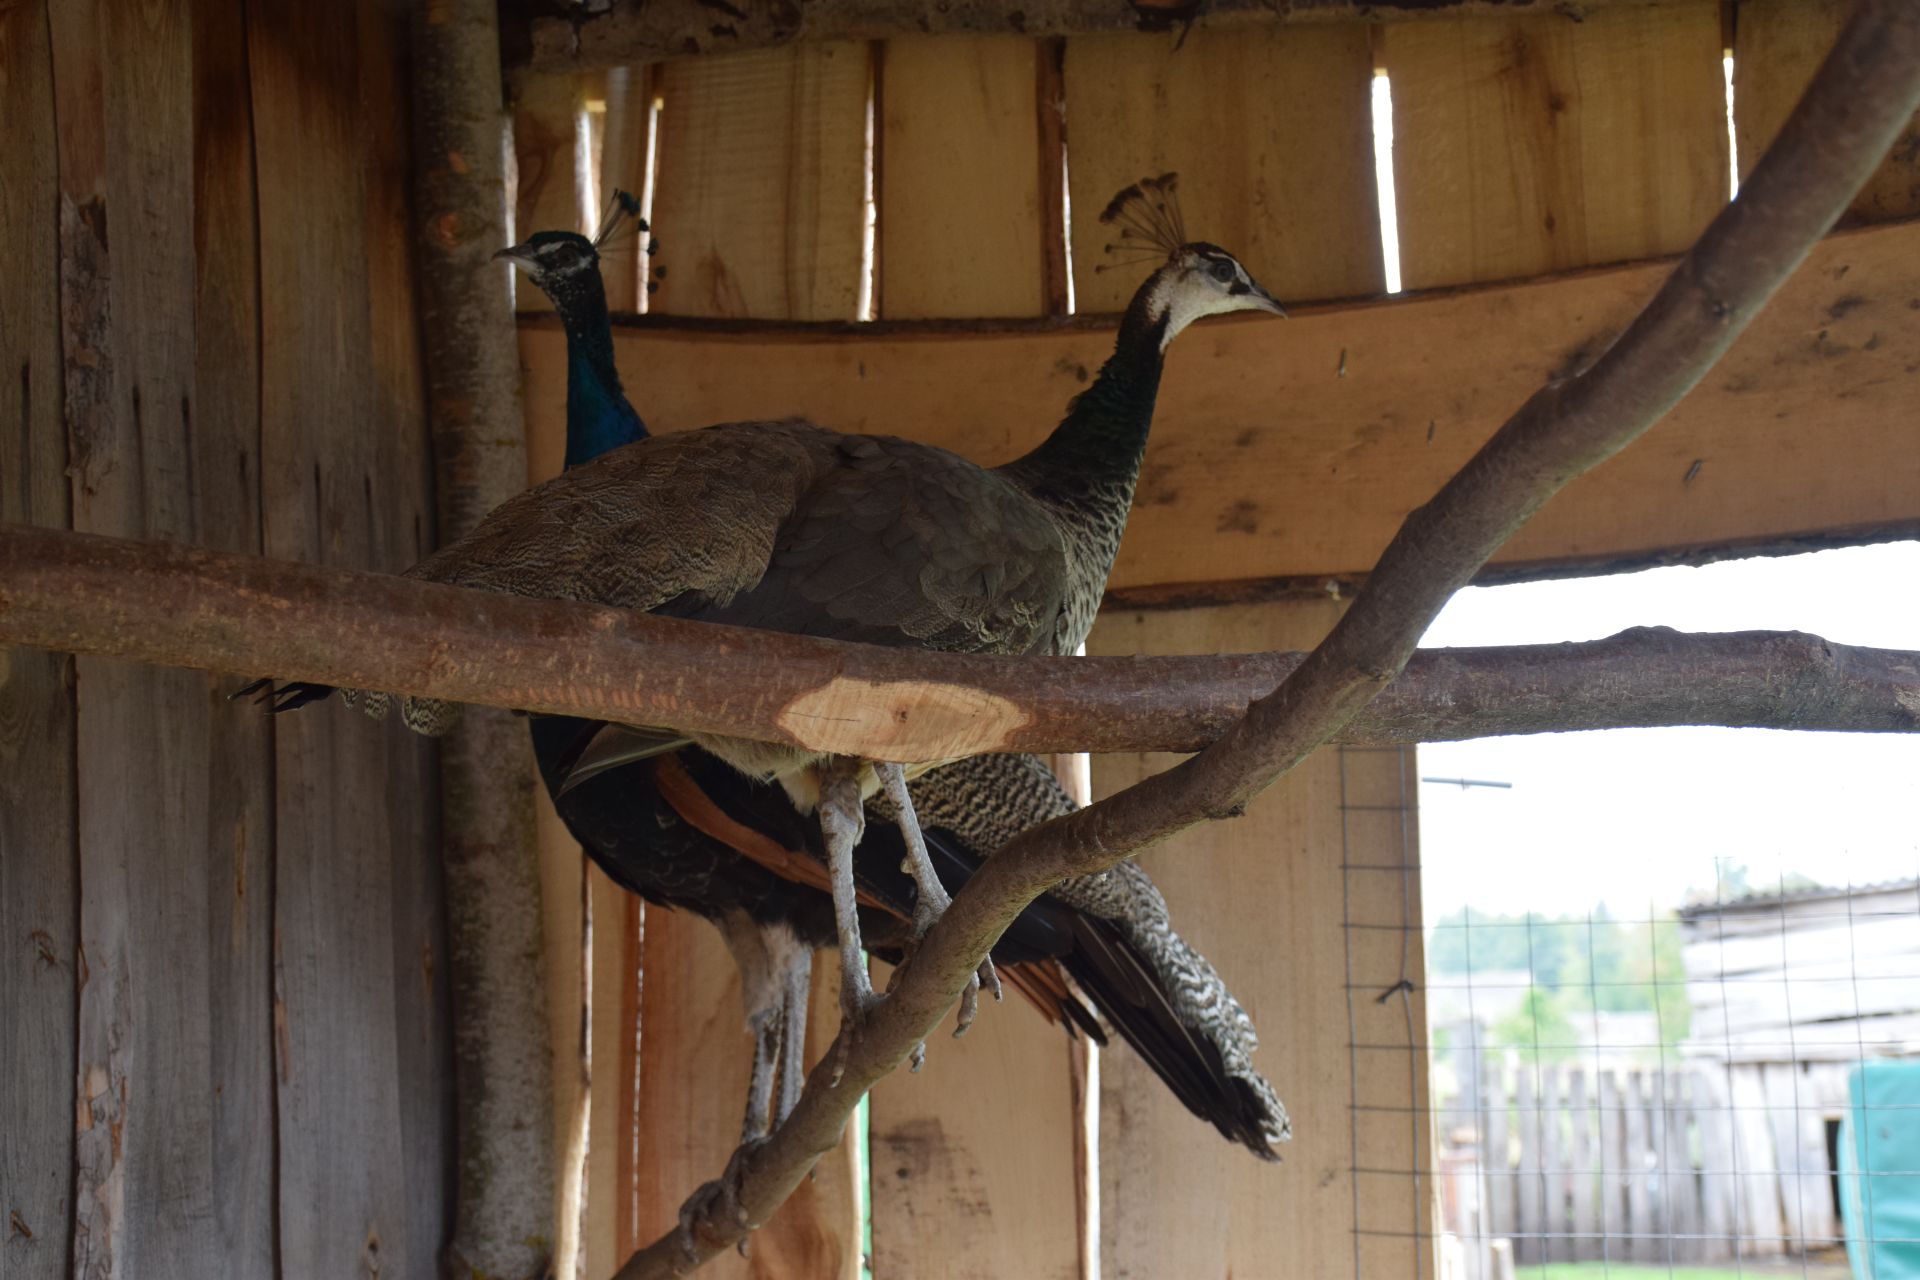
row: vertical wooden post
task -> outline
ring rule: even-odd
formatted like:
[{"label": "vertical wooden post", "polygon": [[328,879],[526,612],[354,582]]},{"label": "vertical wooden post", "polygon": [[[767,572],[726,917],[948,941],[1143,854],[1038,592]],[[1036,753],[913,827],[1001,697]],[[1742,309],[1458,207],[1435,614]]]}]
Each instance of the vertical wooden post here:
[{"label": "vertical wooden post", "polygon": [[1521,1265],[1535,1265],[1544,1261],[1544,1181],[1541,1142],[1541,1105],[1538,1065],[1523,1060],[1517,1071],[1515,1101],[1520,1142],[1517,1188],[1518,1226],[1515,1241],[1515,1261]]},{"label": "vertical wooden post", "polygon": [[1600,1136],[1601,1200],[1602,1259],[1610,1262],[1624,1259],[1627,1246],[1626,1193],[1625,1116],[1626,1098],[1622,1090],[1618,1073],[1611,1067],[1600,1070],[1598,1087]]},{"label": "vertical wooden post", "polygon": [[1736,1147],[1723,1068],[1710,1064],[1692,1073],[1692,1095],[1699,1128],[1702,1171],[1701,1185],[1703,1206],[1703,1261],[1716,1261],[1737,1256],[1740,1228],[1740,1182],[1735,1173]]},{"label": "vertical wooden post", "polygon": [[1623,1095],[1625,1110],[1623,1167],[1626,1171],[1627,1211],[1631,1235],[1628,1256],[1635,1261],[1650,1262],[1662,1260],[1654,1225],[1654,1206],[1649,1185],[1649,1140],[1650,1116],[1645,1073],[1635,1070],[1627,1073]]},{"label": "vertical wooden post", "polygon": [[1509,1237],[1517,1230],[1517,1186],[1513,1171],[1509,1097],[1500,1054],[1495,1054],[1487,1064],[1483,1091],[1486,1141],[1484,1159],[1488,1181],[1488,1236],[1494,1239]]},{"label": "vertical wooden post", "polygon": [[[532,1276],[548,1266],[556,1238],[553,1066],[540,912],[526,909],[541,900],[530,750],[524,725],[510,713],[472,708],[441,744],[442,830],[455,1001],[461,1173],[455,1232],[445,1266],[457,1275]],[[506,268],[489,261],[508,239],[495,9],[480,0],[452,0],[415,11],[416,194],[420,217],[429,415],[434,442],[440,536],[448,540],[471,529],[488,510],[524,488],[527,456]],[[571,1229],[560,1223],[557,1238],[567,1244]]]},{"label": "vertical wooden post", "polygon": [[1573,1247],[1571,1256],[1573,1261],[1587,1261],[1600,1257],[1599,1241],[1595,1238],[1600,1228],[1599,1206],[1603,1179],[1599,1173],[1601,1151],[1596,1141],[1593,1084],[1587,1066],[1575,1066],[1568,1071],[1568,1110],[1572,1126],[1569,1165],[1571,1180]]}]

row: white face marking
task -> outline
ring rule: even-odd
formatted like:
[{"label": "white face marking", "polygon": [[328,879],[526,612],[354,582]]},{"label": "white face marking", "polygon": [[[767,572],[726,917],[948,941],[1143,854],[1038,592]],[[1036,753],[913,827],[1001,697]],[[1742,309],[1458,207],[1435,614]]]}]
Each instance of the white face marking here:
[{"label": "white face marking", "polygon": [[1215,280],[1211,273],[1216,260],[1197,257],[1184,257],[1181,262],[1166,269],[1148,299],[1149,315],[1168,317],[1161,344],[1162,352],[1175,337],[1196,320],[1205,316],[1244,310],[1270,310],[1267,302],[1256,292],[1231,293],[1233,286],[1252,284],[1243,268],[1234,263],[1234,276],[1225,282]]}]

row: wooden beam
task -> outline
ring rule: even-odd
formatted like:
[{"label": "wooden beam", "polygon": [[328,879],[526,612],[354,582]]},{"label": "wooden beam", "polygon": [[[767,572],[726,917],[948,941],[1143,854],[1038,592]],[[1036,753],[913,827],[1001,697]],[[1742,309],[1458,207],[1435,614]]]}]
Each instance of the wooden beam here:
[{"label": "wooden beam", "polygon": [[1336,22],[1370,23],[1458,15],[1500,15],[1535,12],[1577,21],[1602,10],[1663,3],[1667,0],[1295,0],[1280,6],[1268,0],[1215,0],[1204,6],[1169,4],[1161,0],[1033,0],[1014,6],[982,0],[810,0],[803,4],[748,0],[718,8],[701,0],[625,0],[591,13],[582,5],[563,17],[549,17],[550,7],[519,0],[502,13],[502,24],[509,31],[507,61],[549,70],[602,67],[820,41],[886,39],[914,35],[997,35],[1054,36],[1098,32],[1135,32],[1157,37],[1190,22],[1206,29]]},{"label": "wooden beam", "polygon": [[[1542,280],[1303,310],[1292,319],[1206,321],[1172,347],[1140,490],[1110,587],[1123,591],[1176,584],[1357,575],[1373,563],[1391,535],[1542,381],[1577,369],[1598,356],[1667,275],[1668,263],[1643,263]],[[1920,375],[1920,223],[1898,223],[1837,234],[1822,242],[1707,379],[1638,444],[1568,488],[1494,557],[1494,571],[1598,569],[1729,547],[1776,546],[1836,534],[1864,539],[1920,529],[1920,454],[1910,447],[1910,408]],[[1111,350],[1110,331],[1079,326],[752,328],[658,327],[651,322],[616,329],[616,357],[656,431],[796,413],[840,429],[906,435],[990,464],[1010,459],[1038,441]],[[564,342],[555,322],[523,319],[523,357],[543,386],[563,383]]]},{"label": "wooden beam", "polygon": [[[1002,658],[883,648],[465,590],[380,575],[15,526],[0,526],[0,642],[202,669],[284,672],[298,678],[557,714],[616,719],[911,763],[997,751],[1198,750],[1301,665],[1300,654],[1268,653],[1149,659]],[[1834,644],[1795,632],[1686,636],[1661,628],[1643,628],[1588,644],[1427,651],[1343,733],[1343,742],[1376,745],[1582,728],[1692,724],[1898,732],[1920,728],[1920,655]]]}]

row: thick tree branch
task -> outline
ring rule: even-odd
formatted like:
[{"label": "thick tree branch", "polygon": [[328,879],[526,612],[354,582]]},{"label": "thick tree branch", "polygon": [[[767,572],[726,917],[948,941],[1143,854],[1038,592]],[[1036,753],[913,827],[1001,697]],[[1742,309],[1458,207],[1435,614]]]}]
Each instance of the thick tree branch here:
[{"label": "thick tree branch", "polygon": [[[982,750],[1198,751],[1303,663],[1297,652],[1156,658],[1011,659],[925,654],[637,615],[576,604],[515,599],[372,574],[28,528],[0,526],[0,641],[241,673],[259,672],[558,713],[662,723],[872,757],[935,760]],[[1349,744],[1389,744],[1582,729],[1701,724],[1815,730],[1920,731],[1920,654],[1851,647],[1789,632],[1688,636],[1662,629],[1639,629],[1592,643],[1427,651],[1340,735]]]},{"label": "thick tree branch", "polygon": [[[1430,504],[1411,515],[1333,634],[1279,687],[1201,754],[1091,807],[1027,832],[986,863],[897,976],[891,993],[845,1056],[845,1075],[836,1090],[817,1069],[795,1111],[767,1143],[744,1160],[739,1200],[751,1221],[764,1221],[837,1138],[860,1095],[932,1031],[988,948],[1026,903],[1064,876],[1096,871],[1207,818],[1228,816],[1345,726],[1402,668],[1437,610],[1514,530],[1573,478],[1611,456],[1641,434],[1705,374],[1759,307],[1847,206],[1920,102],[1920,7],[1909,0],[1863,0],[1809,90],[1735,201],[1716,218],[1655,298],[1614,345],[1589,368],[1534,395]],[[688,1264],[670,1235],[636,1254],[618,1274],[625,1280],[674,1274]],[[699,1261],[730,1246],[746,1232],[710,1211],[695,1221]]]}]

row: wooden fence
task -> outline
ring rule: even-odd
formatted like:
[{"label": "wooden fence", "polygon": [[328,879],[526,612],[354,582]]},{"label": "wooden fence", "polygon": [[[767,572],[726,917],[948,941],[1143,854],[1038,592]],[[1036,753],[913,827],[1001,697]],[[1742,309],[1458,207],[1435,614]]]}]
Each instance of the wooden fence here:
[{"label": "wooden fence", "polygon": [[1674,1064],[1646,1069],[1512,1063],[1486,1066],[1469,1130],[1456,1131],[1441,1160],[1443,1210],[1448,1229],[1467,1240],[1468,1275],[1487,1274],[1489,1244],[1508,1239],[1519,1265],[1566,1262],[1698,1263],[1805,1250],[1834,1243],[1840,1235],[1825,1145],[1795,1140],[1802,1128],[1820,1129],[1826,1091],[1800,1067],[1783,1063],[1780,1078],[1805,1074],[1798,1094],[1767,1088],[1757,1073],[1716,1064]]}]

